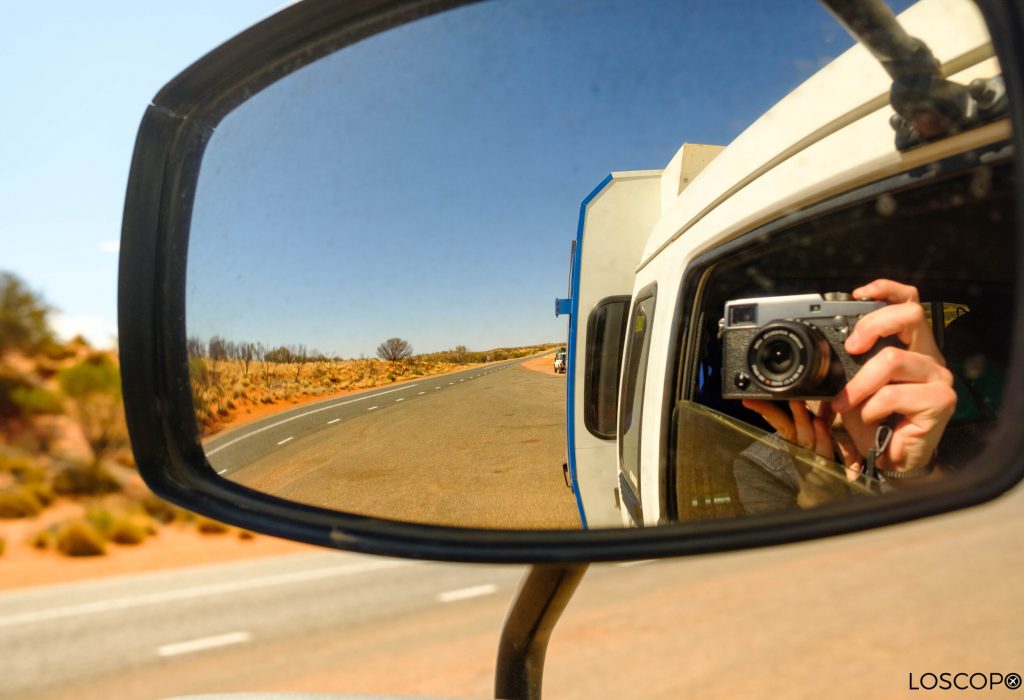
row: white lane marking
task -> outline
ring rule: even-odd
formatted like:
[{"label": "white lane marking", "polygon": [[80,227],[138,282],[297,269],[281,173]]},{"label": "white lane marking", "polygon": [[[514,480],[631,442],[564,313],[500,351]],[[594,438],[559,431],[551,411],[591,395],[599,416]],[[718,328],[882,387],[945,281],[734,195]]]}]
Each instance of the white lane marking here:
[{"label": "white lane marking", "polygon": [[625,568],[647,564],[652,563],[657,560],[650,559],[648,560],[639,560],[623,562],[618,563],[615,565],[621,568]]},{"label": "white lane marking", "polygon": [[0,628],[4,628],[100,613],[184,600],[190,600],[213,595],[218,595],[349,575],[358,574],[410,565],[415,562],[396,560],[382,560],[340,565],[309,570],[271,575],[263,577],[230,581],[84,603],[40,610],[35,610],[0,617]]},{"label": "white lane marking", "polygon": [[425,391],[420,391],[422,392],[418,392],[418,395],[422,395],[426,393]]},{"label": "white lane marking", "polygon": [[278,442],[277,445],[282,445],[294,439],[294,437],[292,436]]},{"label": "white lane marking", "polygon": [[406,399],[403,397],[401,398],[396,399],[396,402],[400,402]]},{"label": "white lane marking", "polygon": [[459,381],[460,383],[465,381],[464,379],[460,379]]},{"label": "white lane marking", "polygon": [[220,475],[221,475],[227,472],[229,470],[226,468],[218,471],[217,470],[217,474]]},{"label": "white lane marking", "polygon": [[367,408],[367,411],[377,410],[376,409],[380,407],[378,406],[375,406]]},{"label": "white lane marking", "polygon": [[444,603],[454,602],[491,594],[498,590],[498,586],[492,583],[445,592],[438,595],[438,601]]},{"label": "white lane marking", "polygon": [[231,633],[159,646],[156,653],[162,657],[167,657],[251,641],[252,635],[248,632],[239,631]]},{"label": "white lane marking", "polygon": [[437,386],[433,389],[438,390],[439,390],[443,387]]},{"label": "white lane marking", "polygon": [[293,416],[255,430],[251,432],[233,439],[211,450],[206,451],[207,458],[208,457],[242,440],[292,421],[327,410],[372,398],[415,387],[418,384],[413,384],[373,394],[315,409]]},{"label": "white lane marking", "polygon": [[449,386],[453,385],[455,383],[453,382],[449,382]]},{"label": "white lane marking", "polygon": [[342,419],[341,418],[337,418],[327,422],[329,423],[327,424],[333,424],[338,422]]}]

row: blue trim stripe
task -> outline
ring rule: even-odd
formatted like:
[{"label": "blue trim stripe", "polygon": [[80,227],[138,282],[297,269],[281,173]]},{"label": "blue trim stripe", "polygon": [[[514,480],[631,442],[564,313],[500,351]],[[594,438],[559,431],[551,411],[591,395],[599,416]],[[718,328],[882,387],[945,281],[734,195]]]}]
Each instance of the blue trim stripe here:
[{"label": "blue trim stripe", "polygon": [[567,446],[570,477],[580,516],[583,529],[588,529],[588,525],[578,483],[575,449],[574,394],[576,378],[577,326],[580,322],[579,313],[579,295],[581,259],[583,247],[584,224],[588,205],[596,196],[602,192],[614,178],[610,173],[581,203],[571,275],[572,279],[571,299],[572,305],[568,334],[567,361]]}]

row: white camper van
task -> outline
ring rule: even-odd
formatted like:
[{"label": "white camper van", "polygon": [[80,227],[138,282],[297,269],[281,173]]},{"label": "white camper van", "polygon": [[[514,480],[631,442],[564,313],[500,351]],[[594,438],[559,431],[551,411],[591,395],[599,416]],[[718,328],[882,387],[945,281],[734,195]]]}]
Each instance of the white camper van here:
[{"label": "white camper van", "polygon": [[[885,49],[872,53],[860,42],[782,100],[727,146],[684,143],[664,169],[610,173],[582,202],[572,261],[570,299],[559,300],[558,308],[569,315],[567,391],[569,474],[584,528],[641,526],[750,513],[765,505],[764,489],[789,489],[792,506],[906,486],[894,479],[821,470],[822,485],[785,484],[788,475],[762,470],[754,487],[744,479],[736,462],[744,450],[773,432],[774,425],[727,394],[752,381],[767,397],[774,389],[758,380],[757,358],[745,351],[724,360],[725,304],[746,299],[742,323],[755,330],[778,318],[763,318],[775,297],[812,294],[812,301],[845,300],[853,290],[876,279],[890,279],[918,290],[921,310],[955,379],[956,411],[945,430],[939,452],[966,454],[995,417],[1001,397],[983,387],[995,383],[1008,340],[1014,253],[1009,128],[997,65],[984,23],[971,3],[925,0],[899,16],[901,27],[930,47],[946,86],[955,83],[966,114],[933,131],[934,116],[900,118],[892,107],[911,90],[883,67]],[[829,311],[812,302],[802,311],[787,311],[786,319],[806,320]],[[955,326],[980,327],[968,341],[953,337]],[[837,327],[855,318],[836,319]]]}]

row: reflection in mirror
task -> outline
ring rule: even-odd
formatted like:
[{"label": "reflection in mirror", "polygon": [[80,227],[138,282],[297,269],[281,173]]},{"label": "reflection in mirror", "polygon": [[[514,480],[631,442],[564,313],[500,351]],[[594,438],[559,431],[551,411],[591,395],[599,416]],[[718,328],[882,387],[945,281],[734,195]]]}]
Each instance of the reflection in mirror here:
[{"label": "reflection in mirror", "polygon": [[[565,529],[635,526],[813,508],[849,498],[871,501],[912,481],[883,475],[902,468],[883,457],[866,464],[865,430],[850,427],[850,410],[828,412],[829,399],[814,404],[824,438],[806,440],[814,416],[773,396],[739,396],[726,391],[727,378],[757,368],[728,366],[718,325],[728,301],[853,290],[880,277],[917,289],[935,354],[955,378],[956,405],[936,454],[942,474],[979,452],[996,417],[1006,362],[1013,251],[1006,119],[901,154],[895,149],[886,96],[891,80],[826,12],[811,2],[767,9],[742,3],[526,2],[474,4],[382,33],[309,65],[252,97],[217,125],[203,156],[191,223],[187,291],[189,369],[197,421],[210,467],[227,479],[285,499],[366,516],[446,526],[513,529]],[[924,3],[907,12],[908,27],[929,37],[941,62],[956,60],[957,80],[999,75],[983,25],[969,2]],[[726,259],[693,262],[729,239],[741,241]],[[571,300],[556,319],[552,302],[569,279]],[[815,208],[822,212],[764,230],[755,227]],[[757,118],[821,69],[782,109]],[[893,444],[905,448],[908,433],[896,417]],[[894,384],[916,383],[899,371],[885,377]],[[564,258],[575,235],[571,269]]]}]

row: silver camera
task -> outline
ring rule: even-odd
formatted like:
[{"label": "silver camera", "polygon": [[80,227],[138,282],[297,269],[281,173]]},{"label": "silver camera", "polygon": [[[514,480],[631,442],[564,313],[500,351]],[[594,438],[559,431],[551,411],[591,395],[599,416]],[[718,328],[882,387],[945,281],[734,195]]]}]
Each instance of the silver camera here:
[{"label": "silver camera", "polygon": [[728,399],[796,399],[805,400],[832,399],[865,362],[886,346],[904,347],[896,338],[881,338],[868,353],[852,356],[845,351],[844,342],[861,316],[885,306],[884,302],[854,300],[850,294],[835,292],[822,295],[809,294],[733,300],[726,303],[724,317],[719,323],[723,345],[722,396]]}]

